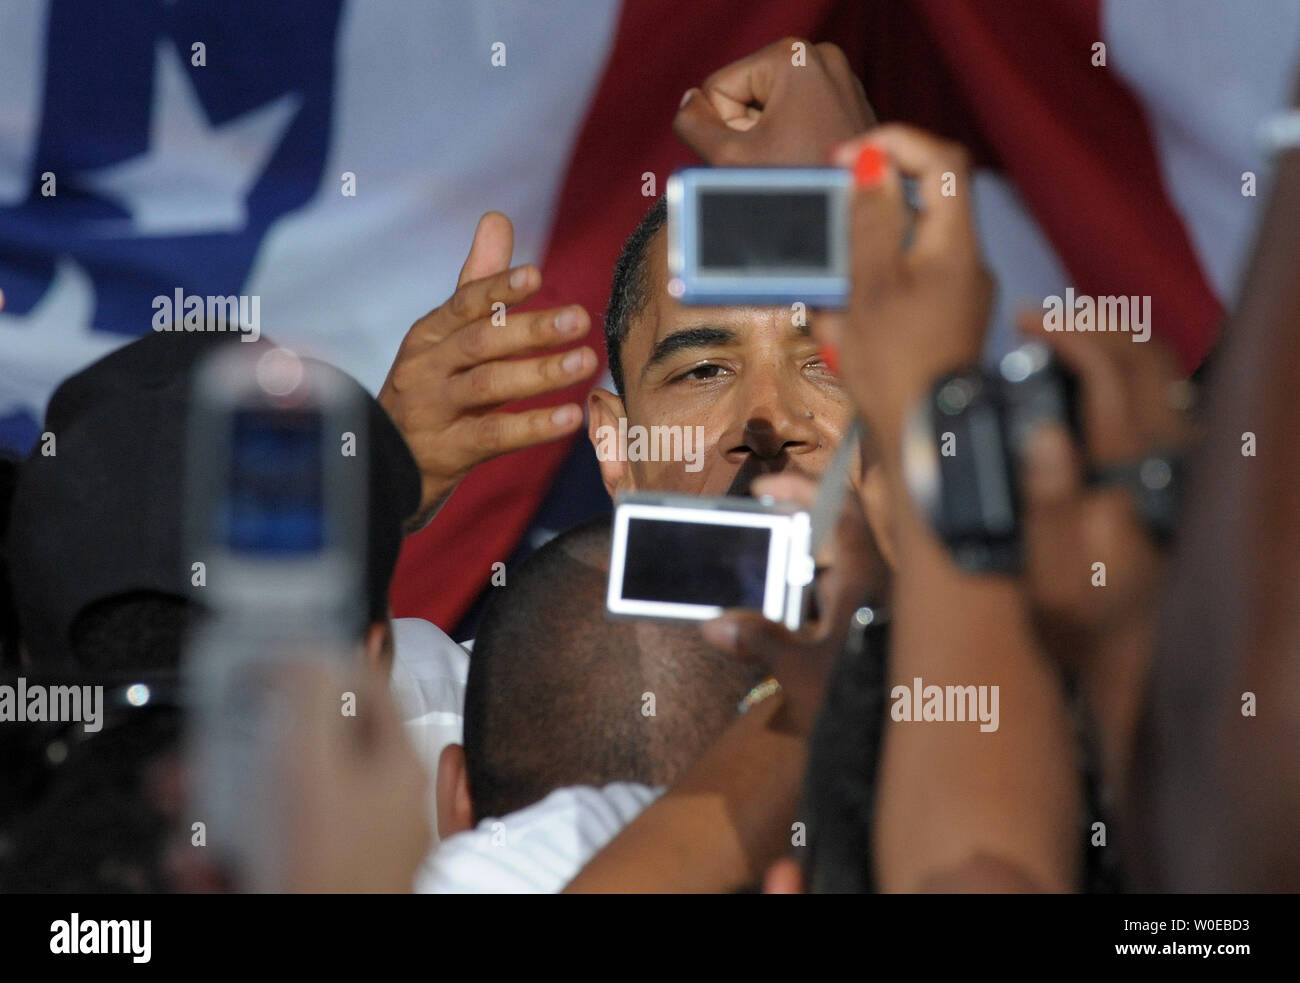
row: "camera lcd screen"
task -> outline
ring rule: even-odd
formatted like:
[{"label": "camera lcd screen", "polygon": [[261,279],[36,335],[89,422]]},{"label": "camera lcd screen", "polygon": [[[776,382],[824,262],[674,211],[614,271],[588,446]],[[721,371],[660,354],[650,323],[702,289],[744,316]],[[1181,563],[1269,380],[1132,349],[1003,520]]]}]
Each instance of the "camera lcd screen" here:
[{"label": "camera lcd screen", "polygon": [[769,527],[723,525],[637,518],[628,518],[622,597],[626,600],[763,609],[772,532]]},{"label": "camera lcd screen", "polygon": [[702,271],[713,273],[740,271],[813,271],[825,269],[830,262],[828,194],[824,191],[763,191],[709,189],[699,192],[699,265]]},{"label": "camera lcd screen", "polygon": [[325,540],[323,492],[322,422],[319,414],[308,411],[248,410],[235,412],[232,426],[229,498],[220,513],[226,520],[218,537],[233,550],[241,552],[286,554],[320,551]]}]

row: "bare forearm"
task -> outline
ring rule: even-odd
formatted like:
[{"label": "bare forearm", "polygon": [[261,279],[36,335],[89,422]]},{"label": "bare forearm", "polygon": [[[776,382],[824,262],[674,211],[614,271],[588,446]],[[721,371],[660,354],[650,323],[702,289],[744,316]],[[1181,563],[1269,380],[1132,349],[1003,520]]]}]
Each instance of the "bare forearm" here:
[{"label": "bare forearm", "polygon": [[[1295,492],[1300,479],[1300,410],[1295,391],[1300,364],[1300,152],[1293,149],[1282,157],[1238,311],[1226,331],[1210,378],[1204,440],[1193,461],[1188,506],[1161,613],[1150,694],[1151,710],[1144,757],[1137,759],[1127,813],[1143,837],[1137,886],[1159,890],[1298,890],[1300,874],[1295,865],[1300,788],[1295,779],[1300,738],[1293,709],[1300,694],[1296,657],[1300,628],[1300,515]],[[1247,693],[1259,702],[1252,711]]]},{"label": "bare forearm", "polygon": [[[891,654],[889,716],[886,720],[876,833],[879,883],[885,891],[916,891],[943,882],[949,872],[969,869],[982,858],[992,858],[1044,891],[1074,888],[1079,794],[1069,720],[1058,676],[1034,643],[1023,600],[1015,584],[1004,578],[971,576],[958,570],[910,507],[903,507],[897,528],[899,563]],[[901,721],[896,719],[893,687],[902,686],[910,696],[918,677],[922,686],[985,686],[998,688],[996,731],[978,722]],[[905,490],[895,481],[894,500],[906,504]]]}]

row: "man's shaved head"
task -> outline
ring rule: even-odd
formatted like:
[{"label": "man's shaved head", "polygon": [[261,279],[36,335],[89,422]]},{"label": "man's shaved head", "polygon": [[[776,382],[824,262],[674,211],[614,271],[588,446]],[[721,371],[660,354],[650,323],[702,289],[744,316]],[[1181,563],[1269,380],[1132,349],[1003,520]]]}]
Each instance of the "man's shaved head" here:
[{"label": "man's shaved head", "polygon": [[475,822],[517,811],[562,786],[630,781],[653,785],[672,785],[735,718],[737,703],[763,674],[709,648],[695,626],[643,621],[607,621],[604,609],[610,539],[609,518],[601,516],[557,537],[509,574],[508,586],[496,589],[486,609],[472,655],[465,702],[465,759]]}]

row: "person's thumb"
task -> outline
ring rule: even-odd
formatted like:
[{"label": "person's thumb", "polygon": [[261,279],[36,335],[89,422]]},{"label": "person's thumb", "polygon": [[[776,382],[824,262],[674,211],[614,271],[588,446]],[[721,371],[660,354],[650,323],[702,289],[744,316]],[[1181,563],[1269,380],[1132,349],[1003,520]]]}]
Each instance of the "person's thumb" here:
[{"label": "person's thumb", "polygon": [[725,122],[715,108],[699,89],[690,89],[684,97],[682,105],[673,121],[673,128],[678,138],[709,164],[726,164],[724,149],[734,137],[736,130]]},{"label": "person's thumb", "polygon": [[507,216],[499,212],[491,211],[484,214],[478,222],[469,254],[459,274],[457,287],[503,271],[509,268],[513,252],[514,237],[512,224]]},{"label": "person's thumb", "polygon": [[1067,612],[1076,601],[1081,565],[1088,558],[1081,554],[1083,494],[1081,458],[1064,427],[1052,424],[1039,426],[1030,436],[1022,459],[1021,486],[1024,516],[1023,539],[1025,565],[1030,594],[1044,611]]},{"label": "person's thumb", "polygon": [[1081,489],[1081,467],[1078,454],[1066,428],[1057,424],[1044,424],[1037,427],[1028,437],[1022,459],[1021,487],[1026,503],[1031,511],[1054,509],[1076,498]]},{"label": "person's thumb", "polygon": [[883,151],[871,142],[871,134],[842,143],[832,152],[831,163],[852,170],[854,183],[850,220],[851,253],[855,274],[853,279],[856,292],[869,291],[874,276],[893,269],[901,257],[907,218],[900,174]]}]

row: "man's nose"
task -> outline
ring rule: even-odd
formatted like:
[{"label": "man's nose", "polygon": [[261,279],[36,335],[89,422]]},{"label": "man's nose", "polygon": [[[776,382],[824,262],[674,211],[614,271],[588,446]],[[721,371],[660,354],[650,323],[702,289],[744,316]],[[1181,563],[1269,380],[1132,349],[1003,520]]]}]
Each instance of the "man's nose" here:
[{"label": "man's nose", "polygon": [[813,413],[804,396],[797,373],[784,370],[771,369],[755,375],[745,410],[742,440],[746,448],[759,457],[770,458],[784,453],[797,454],[815,450],[821,442]]}]

